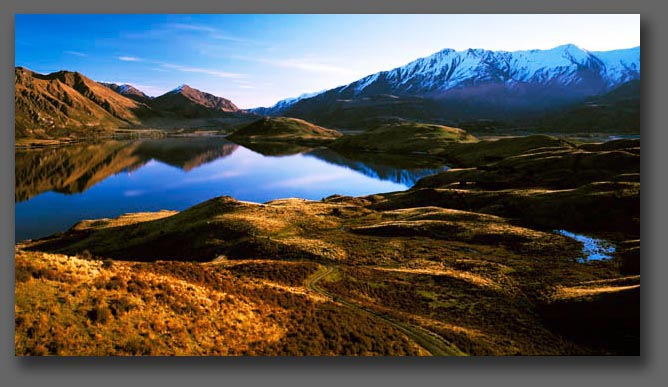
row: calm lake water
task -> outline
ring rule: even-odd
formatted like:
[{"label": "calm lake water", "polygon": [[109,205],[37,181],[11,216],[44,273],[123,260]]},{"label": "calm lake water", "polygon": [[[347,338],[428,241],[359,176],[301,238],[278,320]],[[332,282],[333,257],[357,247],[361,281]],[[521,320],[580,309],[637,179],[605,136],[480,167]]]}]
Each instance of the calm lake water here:
[{"label": "calm lake water", "polygon": [[295,197],[318,200],[333,194],[357,196],[375,193],[405,190],[421,178],[448,169],[430,160],[406,159],[376,155],[343,155],[325,148],[310,149],[271,145],[253,145],[254,150],[232,143],[221,137],[176,138],[129,141],[110,141],[39,150],[16,151],[16,180],[15,199],[16,241],[38,238],[67,229],[80,220],[113,217],[129,212],[185,209],[193,205],[217,196],[228,195],[243,201],[264,202],[279,198]]}]

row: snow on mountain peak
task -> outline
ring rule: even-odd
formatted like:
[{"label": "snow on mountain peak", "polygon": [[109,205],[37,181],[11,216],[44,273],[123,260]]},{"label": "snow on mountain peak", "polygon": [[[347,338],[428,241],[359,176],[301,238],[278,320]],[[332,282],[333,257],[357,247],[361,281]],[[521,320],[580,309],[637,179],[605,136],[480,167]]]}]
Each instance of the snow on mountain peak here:
[{"label": "snow on mountain peak", "polygon": [[[493,85],[513,89],[517,87],[560,88],[564,93],[590,95],[607,91],[628,81],[640,78],[640,47],[602,52],[594,52],[583,49],[573,44],[565,44],[553,48],[511,51],[494,51],[477,48],[471,48],[459,51],[447,48],[425,57],[419,58],[403,66],[369,75],[347,85],[333,89],[339,98],[346,99],[367,97],[379,94],[402,96],[440,96],[451,90],[480,85]],[[270,108],[252,109],[259,114],[278,114],[301,100],[323,93],[319,92],[311,95],[285,99]]]},{"label": "snow on mountain peak", "polygon": [[621,50],[602,52],[591,52],[572,44],[566,44],[545,50],[493,51],[475,48],[458,51],[448,48],[426,57],[420,58],[401,67],[367,76],[343,88],[342,91],[351,88],[356,96],[363,94],[366,89],[377,82],[388,82],[393,93],[401,94],[432,93],[441,93],[459,86],[484,82],[502,83],[508,85],[520,83],[551,84],[556,83],[564,85],[580,83],[584,73],[600,78],[602,83],[610,87],[639,77],[639,49]]},{"label": "snow on mountain peak", "polygon": [[123,84],[119,86],[119,91],[122,93],[127,92],[129,90],[134,89],[134,87],[132,85],[128,84]]},{"label": "snow on mountain peak", "polygon": [[182,84],[177,87],[174,89],[170,91],[173,92],[181,92],[184,88],[188,88],[189,86],[186,84]]}]

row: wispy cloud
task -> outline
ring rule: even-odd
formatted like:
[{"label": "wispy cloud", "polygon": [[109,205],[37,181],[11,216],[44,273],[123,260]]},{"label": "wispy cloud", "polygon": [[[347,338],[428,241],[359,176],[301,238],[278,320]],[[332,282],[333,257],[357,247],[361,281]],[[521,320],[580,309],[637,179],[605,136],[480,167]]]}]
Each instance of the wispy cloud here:
[{"label": "wispy cloud", "polygon": [[64,53],[71,55],[77,56],[80,57],[87,57],[88,55],[84,53],[76,51],[71,51],[67,50],[69,51],[64,51]]},{"label": "wispy cloud", "polygon": [[144,61],[141,59],[136,57],[130,56],[120,56],[116,58],[122,61],[135,62],[139,62]]},{"label": "wispy cloud", "polygon": [[169,23],[164,26],[168,29],[188,30],[192,31],[213,32],[218,31],[212,27],[194,24],[182,23]]},{"label": "wispy cloud", "polygon": [[318,58],[309,56],[305,57],[297,58],[269,59],[240,56],[234,56],[231,58],[268,64],[273,66],[296,69],[313,73],[334,74],[340,74],[349,75],[354,73],[351,69],[330,63],[335,61],[331,59],[327,60],[322,60],[325,58]]},{"label": "wispy cloud", "polygon": [[199,32],[207,34],[209,38],[220,40],[224,40],[236,42],[248,42],[248,40],[237,36],[230,35],[219,29],[213,27],[201,25],[194,24],[180,23],[172,23],[164,25],[166,28],[172,30],[179,30],[184,31]]},{"label": "wispy cloud", "polygon": [[242,89],[255,89],[258,87],[253,83],[243,79],[235,79],[231,81],[237,85],[237,87],[238,87]]},{"label": "wispy cloud", "polygon": [[234,79],[238,78],[242,78],[246,75],[242,74],[204,68],[187,66],[175,64],[167,63],[161,63],[162,67],[176,70],[184,72],[196,73],[200,73],[214,76],[224,78],[230,78]]},{"label": "wispy cloud", "polygon": [[308,58],[288,58],[290,59],[274,60],[266,60],[267,63],[282,67],[291,68],[317,73],[350,73],[348,69],[325,63],[318,62]]}]

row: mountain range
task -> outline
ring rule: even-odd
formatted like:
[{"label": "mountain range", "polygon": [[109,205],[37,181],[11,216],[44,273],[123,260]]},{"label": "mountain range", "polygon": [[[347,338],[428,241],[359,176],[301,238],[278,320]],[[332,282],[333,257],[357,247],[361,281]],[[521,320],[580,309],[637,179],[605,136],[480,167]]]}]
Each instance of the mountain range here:
[{"label": "mountain range", "polygon": [[193,126],[223,128],[227,125],[258,119],[257,115],[240,109],[229,100],[183,85],[176,88],[158,97],[152,98],[130,84],[119,85],[111,83],[99,83],[77,72],[61,71],[45,75],[31,71],[22,67],[15,67],[15,134],[17,138],[24,137],[51,138],[69,136],[87,136],[105,133],[117,128],[141,128],[145,127],[171,129]]},{"label": "mountain range", "polygon": [[300,118],[322,126],[339,129],[367,129],[394,122],[415,121],[464,127],[467,122],[502,122],[511,126],[528,126],[538,130],[546,128],[571,131],[595,128],[607,131],[639,132],[640,66],[640,47],[609,51],[590,51],[568,44],[551,49],[508,52],[473,49],[458,51],[446,49],[391,70],[376,73],[340,87],[284,100],[269,108],[239,109],[232,101],[183,85],[155,98],[132,86],[96,82],[77,72],[63,71],[43,75],[18,66],[15,70],[15,137],[47,138],[105,133],[115,128],[197,128],[232,129],[265,115]]},{"label": "mountain range", "polygon": [[640,80],[640,47],[618,50],[593,52],[568,44],[548,50],[533,50],[512,52],[471,49],[460,51],[446,49],[394,69],[373,74],[346,85],[318,93],[314,96],[305,96],[281,101],[272,107],[251,110],[260,114],[282,115],[301,118],[326,126],[352,128],[359,126],[363,128],[376,126],[378,120],[411,119],[446,123],[475,119],[516,119],[542,115],[562,107],[582,102],[588,98],[607,93],[627,83]]}]

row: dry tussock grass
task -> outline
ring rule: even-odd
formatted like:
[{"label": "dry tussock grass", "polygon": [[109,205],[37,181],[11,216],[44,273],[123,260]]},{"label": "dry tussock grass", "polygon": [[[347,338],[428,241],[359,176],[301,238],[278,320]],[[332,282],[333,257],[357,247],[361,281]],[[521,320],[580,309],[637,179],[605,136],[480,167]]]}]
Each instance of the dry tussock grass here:
[{"label": "dry tussock grass", "polygon": [[369,317],[352,310],[342,309],[331,301],[306,289],[301,283],[318,266],[309,262],[224,262],[202,264],[179,262],[139,263],[97,260],[16,249],[15,324],[15,350],[17,355],[314,355],[322,354],[377,355],[416,355],[420,348],[389,326],[372,322]]}]

